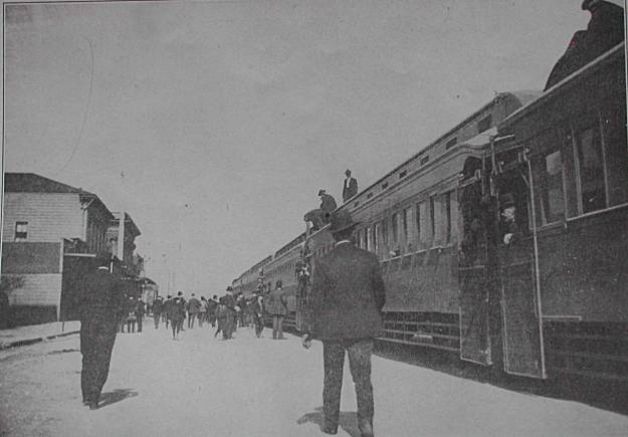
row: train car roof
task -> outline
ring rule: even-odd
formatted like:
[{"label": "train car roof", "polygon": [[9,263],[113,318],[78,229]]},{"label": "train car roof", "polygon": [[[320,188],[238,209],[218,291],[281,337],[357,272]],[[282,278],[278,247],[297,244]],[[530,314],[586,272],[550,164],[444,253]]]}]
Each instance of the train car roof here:
[{"label": "train car roof", "polygon": [[508,127],[558,94],[562,92],[567,88],[575,84],[581,79],[595,73],[600,69],[620,56],[625,55],[625,42],[622,42],[594,60],[579,69],[551,87],[539,96],[526,104],[507,117],[499,124],[498,128],[499,132]]},{"label": "train car roof", "polygon": [[[413,161],[421,158],[424,154],[443,142],[446,139],[453,136],[456,132],[469,123],[480,114],[496,104],[503,99],[510,98],[516,100],[522,107],[534,100],[541,94],[541,91],[529,90],[523,90],[521,91],[497,93],[495,97],[489,102],[458,123],[451,129],[430,143],[415,154],[398,165],[354,196],[349,200],[352,202],[364,195],[370,190]],[[476,145],[476,141],[471,142],[472,139],[468,139],[456,145],[457,148],[464,145],[473,147]],[[342,204],[339,208],[347,207],[350,202]],[[438,156],[434,156],[429,158],[432,162]],[[480,133],[477,137],[483,136]],[[443,154],[448,153],[446,150]]]}]

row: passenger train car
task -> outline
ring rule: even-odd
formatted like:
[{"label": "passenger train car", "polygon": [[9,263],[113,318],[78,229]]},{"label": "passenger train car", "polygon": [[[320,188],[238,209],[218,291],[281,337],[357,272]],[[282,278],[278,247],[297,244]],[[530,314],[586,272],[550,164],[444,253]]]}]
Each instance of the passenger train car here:
[{"label": "passenger train car", "polygon": [[[628,145],[626,134],[625,46],[622,42],[540,93],[503,93],[401,165],[342,205],[359,223],[353,236],[358,246],[378,254],[387,289],[382,340],[455,352],[461,359],[526,377],[545,378],[567,373],[628,382],[628,260],[624,254],[628,253]],[[259,283],[282,279],[291,297],[292,322],[301,329],[301,311],[307,300],[307,286],[301,287],[295,272],[302,264],[316,268],[316,260],[333,248],[332,236],[324,228],[314,233],[307,231],[233,281],[245,293],[252,293]]]}]

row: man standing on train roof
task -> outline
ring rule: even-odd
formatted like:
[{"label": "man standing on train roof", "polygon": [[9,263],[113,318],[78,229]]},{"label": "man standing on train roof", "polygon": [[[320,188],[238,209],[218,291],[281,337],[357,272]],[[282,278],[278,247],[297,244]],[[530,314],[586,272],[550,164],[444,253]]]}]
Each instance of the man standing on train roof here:
[{"label": "man standing on train roof", "polygon": [[332,213],[329,230],[335,241],[334,249],[318,260],[314,267],[312,279],[311,299],[306,310],[305,334],[303,338],[303,347],[310,348],[312,338],[320,339],[323,344],[324,378],[323,401],[324,421],[323,432],[336,435],[338,427],[342,379],[345,351],[348,355],[351,372],[355,386],[358,409],[358,425],[362,437],[372,437],[374,409],[373,392],[371,381],[371,357],[374,341],[382,329],[382,309],[385,303],[385,287],[376,255],[355,246],[351,240],[353,231],[357,223],[353,221],[349,212],[342,210]]},{"label": "man standing on train roof", "polygon": [[357,180],[351,176],[351,170],[347,169],[345,172],[346,177],[344,181],[343,188],[343,202],[345,202],[349,199],[356,195],[358,191],[358,187]]}]

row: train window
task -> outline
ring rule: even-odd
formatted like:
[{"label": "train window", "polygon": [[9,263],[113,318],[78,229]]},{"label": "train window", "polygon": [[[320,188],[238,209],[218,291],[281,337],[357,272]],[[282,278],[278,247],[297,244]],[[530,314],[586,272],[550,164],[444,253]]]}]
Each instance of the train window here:
[{"label": "train window", "polygon": [[451,242],[452,224],[451,198],[451,191],[444,194],[443,197],[444,221],[444,240],[447,245]]},{"label": "train window", "polygon": [[429,200],[429,210],[430,218],[429,227],[430,225],[429,231],[432,243],[434,240],[436,231],[435,222],[435,196],[431,196]]},{"label": "train window", "polygon": [[391,218],[392,230],[392,241],[393,245],[395,245],[399,242],[399,238],[398,213],[394,213]]},{"label": "train window", "polygon": [[389,185],[388,182],[384,182],[383,184],[382,182],[382,189],[386,189],[388,186]]},{"label": "train window", "polygon": [[539,210],[537,216],[537,221],[542,225],[557,222],[564,218],[565,208],[565,204],[563,188],[563,162],[560,150],[548,150],[540,156],[532,161],[533,173],[535,188],[538,194],[537,202]]},{"label": "train window", "polygon": [[420,160],[420,164],[421,166],[424,165],[429,162],[429,155],[427,155],[423,157]]},{"label": "train window", "polygon": [[404,178],[407,174],[407,170],[405,170],[399,173],[399,179],[400,179]]},{"label": "train window", "polygon": [[382,246],[387,247],[389,239],[388,238],[388,229],[387,222],[388,221],[384,220],[381,223],[381,234]]},{"label": "train window", "polygon": [[402,219],[402,224],[403,240],[407,248],[410,242],[409,235],[409,223],[411,219],[411,208],[407,208],[403,210]]},{"label": "train window", "polygon": [[478,133],[481,133],[487,130],[491,127],[492,121],[492,116],[489,114],[478,122],[477,125],[478,129]]},{"label": "train window", "polygon": [[421,205],[419,202],[415,207],[415,214],[416,236],[417,248],[418,246],[419,248],[422,237],[421,232]]},{"label": "train window", "polygon": [[445,145],[445,149],[447,150],[456,145],[457,143],[457,137],[454,137],[447,141],[447,142]]},{"label": "train window", "polygon": [[603,115],[604,135],[605,150],[608,175],[608,185],[609,205],[613,206],[628,202],[628,154],[626,130],[625,124],[626,110],[625,106],[624,107],[610,108],[607,114]]},{"label": "train window", "polygon": [[580,180],[582,208],[582,212],[586,213],[602,209],[606,207],[605,181],[605,174],[599,129],[593,125],[580,130],[577,134],[576,139],[578,165]]}]

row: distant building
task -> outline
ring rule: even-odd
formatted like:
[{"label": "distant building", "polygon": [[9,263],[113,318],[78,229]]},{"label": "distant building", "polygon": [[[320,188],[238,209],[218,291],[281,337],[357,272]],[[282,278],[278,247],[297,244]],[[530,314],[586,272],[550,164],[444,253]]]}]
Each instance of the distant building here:
[{"label": "distant building", "polygon": [[143,274],[143,258],[133,253],[136,247],[135,240],[141,233],[139,229],[129,214],[124,212],[113,212],[114,217],[110,223],[106,233],[107,242],[111,255],[120,263],[116,263],[116,267],[119,267],[123,276],[134,277],[138,277]]},{"label": "distant building", "polygon": [[92,259],[98,255],[105,255],[109,250],[106,237],[107,231],[115,217],[95,194],[31,173],[5,173],[4,188],[2,234],[2,258],[1,271],[3,284],[12,284],[13,289],[8,290],[14,324],[40,323],[59,319],[62,315],[62,306],[72,310],[77,291],[77,285]]}]

